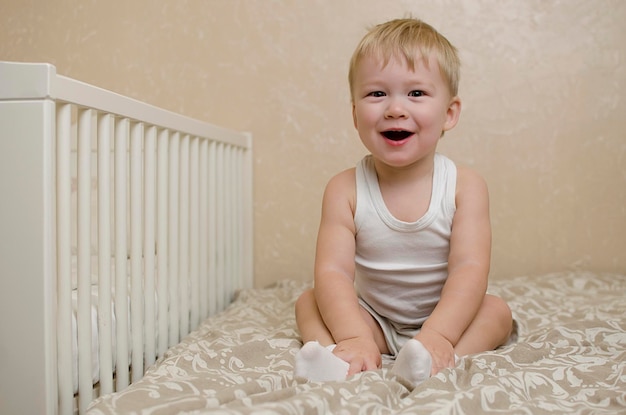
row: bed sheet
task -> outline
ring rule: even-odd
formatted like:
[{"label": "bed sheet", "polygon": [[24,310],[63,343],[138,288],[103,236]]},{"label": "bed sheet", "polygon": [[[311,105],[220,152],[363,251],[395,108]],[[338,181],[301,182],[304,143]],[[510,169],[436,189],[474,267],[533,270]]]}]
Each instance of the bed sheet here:
[{"label": "bed sheet", "polygon": [[282,281],[269,288],[242,291],[228,309],[206,321],[148,370],[144,378],[123,391],[101,397],[91,405],[89,414],[173,414],[326,413],[422,413],[467,414],[490,413],[530,414],[555,413],[626,413],[626,275],[604,274],[585,272],[564,272],[492,282],[489,291],[506,299],[511,307],[517,324],[517,342],[496,350],[467,356],[454,368],[446,369],[413,389],[402,379],[389,372],[390,360],[384,359],[383,369],[358,374],[342,382],[315,383],[292,377],[294,357],[301,344],[294,320],[294,300],[308,285],[294,281]]}]

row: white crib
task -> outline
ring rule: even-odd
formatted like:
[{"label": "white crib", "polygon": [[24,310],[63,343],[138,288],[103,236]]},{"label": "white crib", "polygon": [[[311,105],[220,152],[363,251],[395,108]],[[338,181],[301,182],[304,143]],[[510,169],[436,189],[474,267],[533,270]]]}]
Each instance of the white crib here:
[{"label": "white crib", "polygon": [[252,137],[192,119],[59,75],[50,64],[0,62],[0,311],[1,351],[0,414],[65,414],[84,411],[96,396],[122,389],[143,376],[146,367],[197,326],[201,320],[227,306],[236,290],[252,286]]}]

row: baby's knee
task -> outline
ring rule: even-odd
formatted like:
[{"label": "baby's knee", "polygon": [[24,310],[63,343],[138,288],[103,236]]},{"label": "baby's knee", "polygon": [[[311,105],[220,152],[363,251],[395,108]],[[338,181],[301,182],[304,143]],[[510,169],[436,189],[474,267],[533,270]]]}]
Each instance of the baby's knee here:
[{"label": "baby's knee", "polygon": [[313,289],[308,289],[300,295],[296,301],[295,306],[296,314],[305,310],[307,310],[314,306],[316,307],[316,302],[314,293]]},{"label": "baby's knee", "polygon": [[491,318],[496,319],[497,322],[506,339],[510,336],[512,329],[512,312],[506,301],[499,297],[490,295],[485,296],[485,305],[488,310],[488,314]]}]

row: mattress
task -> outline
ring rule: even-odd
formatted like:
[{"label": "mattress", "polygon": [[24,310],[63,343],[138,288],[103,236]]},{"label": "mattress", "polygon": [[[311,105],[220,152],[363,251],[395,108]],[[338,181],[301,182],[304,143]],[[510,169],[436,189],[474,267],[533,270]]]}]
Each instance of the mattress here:
[{"label": "mattress", "polygon": [[115,414],[148,413],[152,414],[205,413],[241,414],[256,413],[435,413],[458,414],[497,413],[533,414],[552,413],[626,413],[626,275],[579,272],[563,272],[491,282],[489,291],[506,299],[513,311],[517,335],[516,341],[497,350],[463,357],[454,368],[445,369],[414,389],[389,371],[391,360],[385,357],[382,369],[362,373],[340,382],[316,383],[293,377],[294,356],[302,344],[295,324],[294,301],[308,285],[294,281],[282,281],[269,288],[242,291],[225,311],[207,320],[179,344],[173,347],[148,370],[144,378],[123,391],[101,397],[92,404],[89,414]]}]

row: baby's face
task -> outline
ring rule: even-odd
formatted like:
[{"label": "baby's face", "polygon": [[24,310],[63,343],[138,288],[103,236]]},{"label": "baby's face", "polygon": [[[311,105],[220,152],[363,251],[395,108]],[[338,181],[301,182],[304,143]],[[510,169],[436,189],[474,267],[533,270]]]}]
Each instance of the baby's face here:
[{"label": "baby's face", "polygon": [[456,123],[460,109],[460,102],[457,97],[451,97],[448,86],[440,72],[438,63],[432,56],[426,65],[423,59],[417,59],[412,70],[403,58],[392,58],[385,67],[377,57],[364,57],[360,62],[355,73],[353,89],[353,117],[355,126],[363,143],[374,157],[391,166],[402,167],[434,154],[439,139],[443,132],[453,127]]}]

